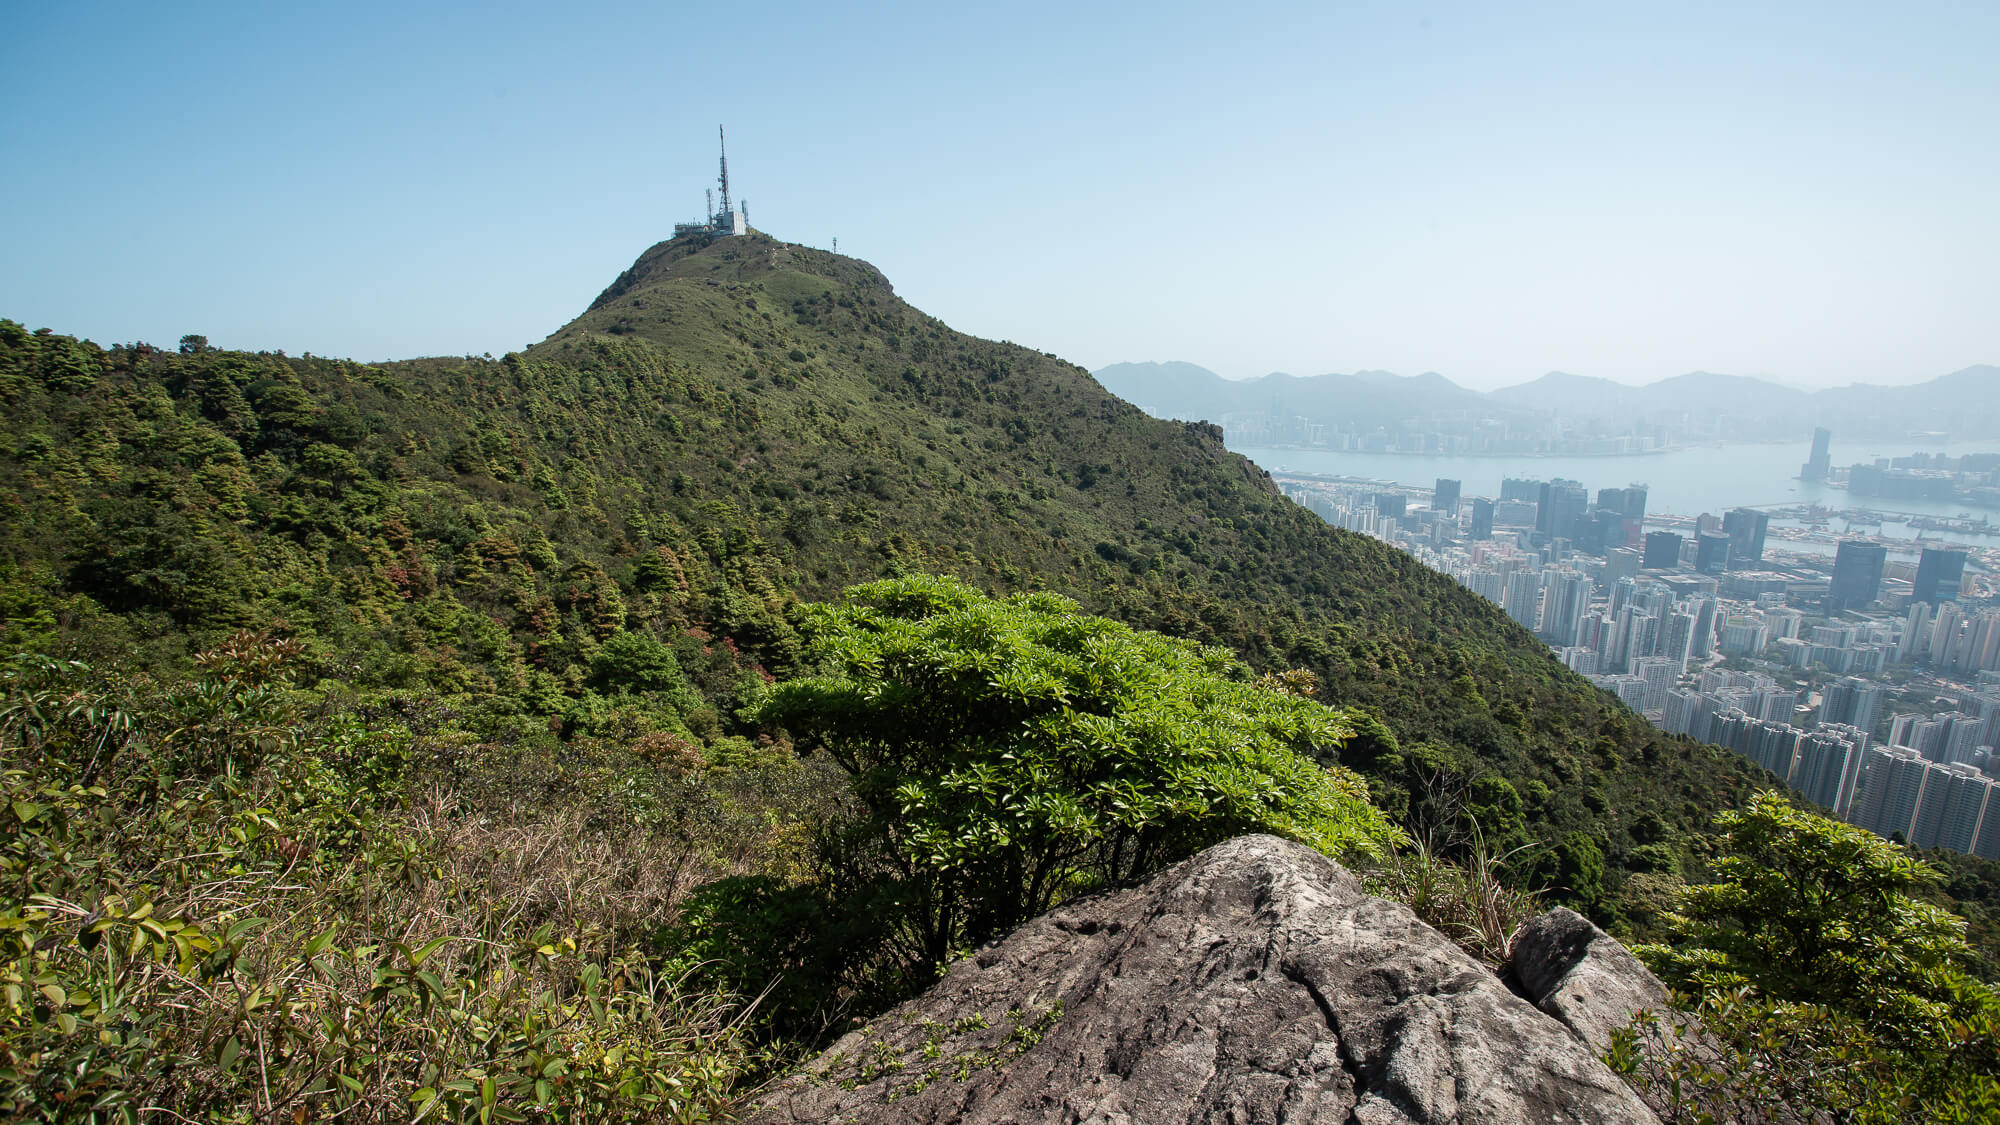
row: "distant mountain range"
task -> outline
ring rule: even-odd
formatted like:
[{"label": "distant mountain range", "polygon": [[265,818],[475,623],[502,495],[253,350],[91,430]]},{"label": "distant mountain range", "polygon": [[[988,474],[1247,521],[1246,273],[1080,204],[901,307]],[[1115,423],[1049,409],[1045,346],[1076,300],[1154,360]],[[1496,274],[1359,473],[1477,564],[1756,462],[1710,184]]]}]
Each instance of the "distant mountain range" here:
[{"label": "distant mountain range", "polygon": [[2000,439],[2000,366],[1979,365],[1913,385],[1893,387],[1862,384],[1809,392],[1754,377],[1695,372],[1635,387],[1602,378],[1554,372],[1526,383],[1485,393],[1465,388],[1434,372],[1407,377],[1379,371],[1301,377],[1277,373],[1250,380],[1230,380],[1189,362],[1115,364],[1093,373],[1105,389],[1160,416],[1199,420],[1281,408],[1322,422],[1395,429],[1438,419],[1479,420],[1513,423],[1552,419],[1621,429],[1637,425],[1696,426],[1726,418],[1733,435],[1803,433],[1823,425],[1845,436],[1894,438],[1938,431],[1961,440]]}]

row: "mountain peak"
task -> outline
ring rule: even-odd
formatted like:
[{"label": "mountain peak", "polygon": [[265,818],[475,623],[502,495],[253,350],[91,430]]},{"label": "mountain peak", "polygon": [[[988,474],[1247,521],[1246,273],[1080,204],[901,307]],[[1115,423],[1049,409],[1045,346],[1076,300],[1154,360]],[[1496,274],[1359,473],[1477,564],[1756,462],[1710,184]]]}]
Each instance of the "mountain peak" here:
[{"label": "mountain peak", "polygon": [[662,241],[645,250],[590,306],[593,311],[638,288],[668,280],[747,281],[772,273],[787,272],[818,278],[844,286],[874,288],[890,294],[894,291],[886,276],[867,262],[816,248],[780,241],[755,231],[744,235],[710,239],[682,237]]},{"label": "mountain peak", "polygon": [[892,299],[895,291],[886,276],[869,263],[816,248],[784,242],[754,231],[743,235],[721,237],[685,235],[658,242],[646,250],[590,303],[582,314],[549,336],[537,349],[571,338],[599,334],[664,339],[676,311],[696,292],[710,293],[724,286],[748,286],[787,305],[808,298],[816,301],[837,290]]}]

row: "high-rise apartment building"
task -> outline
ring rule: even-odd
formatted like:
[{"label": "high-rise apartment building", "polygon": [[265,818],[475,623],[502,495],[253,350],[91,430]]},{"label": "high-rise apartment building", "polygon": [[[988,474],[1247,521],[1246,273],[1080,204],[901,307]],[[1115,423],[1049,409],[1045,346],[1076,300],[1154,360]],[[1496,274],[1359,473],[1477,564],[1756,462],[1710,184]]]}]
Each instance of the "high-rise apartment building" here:
[{"label": "high-rise apartment building", "polygon": [[1872,732],[1879,721],[1887,690],[1883,685],[1863,678],[1847,677],[1827,685],[1823,691],[1819,717],[1821,724],[1844,724]]},{"label": "high-rise apartment building", "polygon": [[1738,655],[1756,656],[1769,644],[1769,629],[1760,618],[1749,615],[1731,615],[1724,621],[1722,629],[1722,648],[1726,652]]},{"label": "high-rise apartment building", "polygon": [[1589,575],[1571,571],[1558,571],[1545,591],[1542,627],[1546,638],[1553,644],[1567,645],[1576,643],[1583,617],[1589,612],[1594,585]]},{"label": "high-rise apartment building", "polygon": [[1925,653],[1918,659],[1937,668],[1943,668],[1962,648],[1967,637],[1966,616],[1960,605],[1954,602],[1936,604]]},{"label": "high-rise apartment building", "polygon": [[1711,597],[1703,597],[1695,600],[1696,620],[1691,659],[1705,658],[1713,654],[1715,641],[1718,601]]},{"label": "high-rise apartment building", "polygon": [[1640,677],[1645,686],[1642,705],[1638,709],[1642,711],[1664,711],[1669,694],[1673,689],[1676,680],[1683,670],[1681,665],[1666,656],[1646,656],[1631,662],[1632,674]]},{"label": "high-rise apartment building", "polygon": [[1540,541],[1563,539],[1574,541],[1578,538],[1579,528],[1588,506],[1588,492],[1579,482],[1558,479],[1539,486],[1535,531]]},{"label": "high-rise apartment building", "polygon": [[1537,629],[1538,624],[1540,585],[1538,575],[1530,571],[1521,571],[1508,575],[1502,608],[1513,620],[1531,630]]},{"label": "high-rise apartment building", "polygon": [[1792,780],[1793,786],[1809,799],[1843,817],[1848,812],[1855,787],[1858,781],[1868,740],[1867,735],[1851,726],[1820,727],[1802,736],[1798,745],[1798,764]]},{"label": "high-rise apartment building", "polygon": [[1863,796],[1858,812],[1851,815],[1852,822],[1885,838],[1900,832],[1907,841],[1912,829],[1930,765],[1919,752],[1906,747],[1878,747],[1867,752]]},{"label": "high-rise apartment building", "polygon": [[1934,608],[1931,604],[1918,600],[1911,604],[1898,642],[1895,659],[1899,663],[1906,664],[1928,654],[1928,644]]},{"label": "high-rise apartment building", "polygon": [[1908,838],[1913,847],[1943,847],[1964,853],[1972,851],[1977,838],[1981,818],[1989,804],[1992,781],[1971,765],[1949,764],[1929,768],[1925,789]]}]

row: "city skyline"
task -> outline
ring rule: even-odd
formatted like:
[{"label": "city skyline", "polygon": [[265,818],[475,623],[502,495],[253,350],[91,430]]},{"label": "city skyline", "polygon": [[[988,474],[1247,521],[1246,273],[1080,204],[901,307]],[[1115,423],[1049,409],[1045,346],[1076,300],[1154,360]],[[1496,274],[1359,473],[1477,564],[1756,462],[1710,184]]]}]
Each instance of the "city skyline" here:
[{"label": "city skyline", "polygon": [[1811,533],[1834,553],[1801,552],[1798,539],[1772,540],[1768,513],[1743,507],[1652,527],[1645,487],[1590,487],[1573,480],[1504,479],[1497,502],[1466,493],[1461,480],[1440,476],[1428,490],[1417,487],[1368,481],[1279,478],[1287,494],[1335,525],[1391,543],[1485,598],[1547,645],[1555,658],[1665,731],[1733,749],[1833,815],[1883,836],[2000,860],[2000,611],[1989,585],[1976,591],[1965,583],[1975,553],[1990,574],[1992,552],[1925,542],[1915,559],[1890,560],[1882,543],[1846,534]]}]

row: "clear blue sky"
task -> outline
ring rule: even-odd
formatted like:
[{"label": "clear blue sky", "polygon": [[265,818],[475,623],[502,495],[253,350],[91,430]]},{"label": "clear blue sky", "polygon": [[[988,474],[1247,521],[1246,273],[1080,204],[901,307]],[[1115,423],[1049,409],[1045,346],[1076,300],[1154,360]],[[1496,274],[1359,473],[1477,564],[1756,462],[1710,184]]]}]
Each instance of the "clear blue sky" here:
[{"label": "clear blue sky", "polygon": [[1639,383],[1695,369],[1766,375],[1802,386],[1910,382],[2000,356],[2000,4],[1573,4],[609,4],[13,4],[1,41],[0,315],[109,343],[206,333],[216,344],[379,359],[519,349],[570,319],[645,247],[697,212],[715,171],[714,128],[728,124],[733,184],[760,230],[872,260],[912,302],[960,329],[1053,352],[1093,368],[1124,360],[1185,359],[1230,374],[1437,370],[1471,387],[1497,387],[1558,369]]}]

